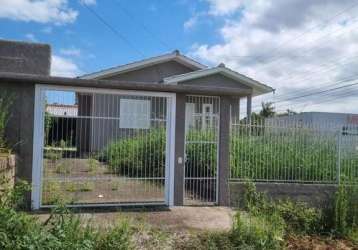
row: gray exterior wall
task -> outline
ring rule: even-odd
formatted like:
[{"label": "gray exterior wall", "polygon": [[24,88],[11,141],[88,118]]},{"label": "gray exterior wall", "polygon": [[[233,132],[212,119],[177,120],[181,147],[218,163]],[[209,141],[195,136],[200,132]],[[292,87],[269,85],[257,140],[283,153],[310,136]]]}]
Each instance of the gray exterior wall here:
[{"label": "gray exterior wall", "polygon": [[[17,155],[16,170],[15,168],[16,181],[20,180],[25,180],[31,183],[32,179],[32,170],[33,148],[34,110],[34,100],[35,88],[33,84],[14,84],[0,83],[0,93],[6,92],[9,95],[13,96],[13,101],[11,106],[9,119],[5,133],[9,148]],[[29,192],[25,195],[26,207],[30,209],[31,203],[31,193]]]},{"label": "gray exterior wall", "polygon": [[120,96],[116,96],[109,94],[93,94],[93,108],[91,112],[91,116],[96,117],[104,117],[97,119],[91,119],[88,131],[83,131],[81,137],[85,138],[90,137],[90,150],[95,151],[100,151],[110,143],[116,140],[134,136],[139,133],[144,134],[148,129],[126,128],[120,128],[120,121],[121,117],[120,110],[120,103],[121,99],[129,99],[150,100],[150,128],[158,128],[166,123],[160,119],[166,119],[166,98],[162,97]]},{"label": "gray exterior wall", "polygon": [[358,114],[337,113],[321,112],[305,112],[297,114],[288,116],[277,117],[265,119],[267,124],[280,126],[285,124],[290,125],[299,124],[303,126],[313,126],[319,128],[328,128],[341,127],[341,129],[344,125],[353,126],[358,126]]},{"label": "gray exterior wall", "polygon": [[[1,82],[0,87],[0,93],[4,93],[8,96],[12,96],[13,100],[10,109],[10,115],[5,133],[6,138],[9,148],[15,152],[17,156],[16,171],[15,169],[16,180],[25,180],[31,183],[32,179],[33,140],[34,122],[34,113],[35,83],[20,83]],[[35,74],[48,76],[50,72],[50,65],[51,55],[50,46],[45,44],[38,44],[0,40],[0,72]],[[27,209],[31,207],[31,194],[29,191],[25,196]]]},{"label": "gray exterior wall", "polygon": [[140,69],[104,78],[103,79],[109,80],[132,81],[136,81],[145,83],[146,82],[151,83],[155,82],[159,82],[163,80],[163,78],[175,75],[183,74],[194,71],[192,69],[174,61],[169,61],[167,62],[150,66]]},{"label": "gray exterior wall", "polygon": [[51,51],[50,46],[45,44],[41,44],[0,40],[0,72],[24,73],[29,74],[49,75],[50,71],[51,59]]}]

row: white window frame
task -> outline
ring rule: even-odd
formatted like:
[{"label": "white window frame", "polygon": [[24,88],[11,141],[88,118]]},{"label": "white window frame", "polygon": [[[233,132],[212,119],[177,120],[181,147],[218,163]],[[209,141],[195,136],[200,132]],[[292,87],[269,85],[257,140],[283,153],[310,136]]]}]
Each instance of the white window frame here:
[{"label": "white window frame", "polygon": [[151,100],[133,99],[129,99],[121,98],[120,101],[120,128],[131,129],[150,129]]},{"label": "white window frame", "polygon": [[186,118],[185,127],[186,125],[185,129],[188,130],[193,127],[195,126],[195,116],[194,118],[195,112],[195,103],[186,103],[185,106],[185,120]]},{"label": "white window frame", "polygon": [[[214,115],[213,108],[213,104],[207,103],[206,103],[202,105],[202,129],[204,129],[211,128],[213,125],[213,113]],[[209,116],[209,127],[207,127],[206,121]],[[209,107],[210,109],[210,111],[208,112],[206,112],[206,108]]]}]

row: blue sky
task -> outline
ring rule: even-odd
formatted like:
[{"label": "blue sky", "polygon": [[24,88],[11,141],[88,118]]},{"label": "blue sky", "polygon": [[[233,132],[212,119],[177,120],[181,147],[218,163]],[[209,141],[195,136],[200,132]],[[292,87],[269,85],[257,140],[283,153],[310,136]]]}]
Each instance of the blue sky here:
[{"label": "blue sky", "polygon": [[[259,110],[261,101],[273,101],[277,111],[282,112],[289,108],[299,112],[308,111],[350,112],[358,114],[358,86],[354,86],[298,99],[294,97],[300,94],[328,89],[331,86],[346,84],[349,79],[357,80],[358,74],[358,0],[254,0],[117,0],[0,0],[0,38],[48,43],[52,45],[52,75],[75,76],[165,53],[178,49],[183,53],[210,66],[217,65],[222,62],[234,70],[271,86],[276,89],[275,95],[268,95],[254,99],[253,110]],[[111,30],[95,16],[100,15],[115,31]]]},{"label": "blue sky", "polygon": [[102,23],[79,1],[68,1],[67,8],[78,12],[76,20],[68,23],[56,24],[52,22],[42,23],[34,21],[21,21],[4,18],[0,19],[0,37],[7,39],[43,42],[51,44],[53,53],[58,56],[69,59],[78,65],[79,69],[83,74],[108,67],[133,61],[178,49],[186,54],[194,44],[199,43],[213,44],[219,40],[220,36],[211,31],[219,28],[221,20],[213,18],[201,21],[200,28],[186,29],[183,24],[195,13],[205,11],[208,7],[207,3],[200,1],[173,1],[157,0],[153,1],[137,0],[114,0],[98,1],[94,4],[86,4],[92,9],[130,42],[126,43]]}]

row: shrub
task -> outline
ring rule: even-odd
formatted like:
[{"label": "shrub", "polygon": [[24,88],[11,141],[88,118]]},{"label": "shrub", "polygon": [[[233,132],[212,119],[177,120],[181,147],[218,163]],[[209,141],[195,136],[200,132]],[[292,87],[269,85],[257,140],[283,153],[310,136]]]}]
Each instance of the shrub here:
[{"label": "shrub", "polygon": [[137,135],[130,138],[118,140],[110,144],[100,154],[98,159],[107,161],[111,170],[116,173],[120,173],[124,175],[142,177],[150,174],[157,177],[164,177],[165,159],[166,134],[164,129],[153,129],[142,135]]},{"label": "shrub", "polygon": [[62,162],[56,165],[56,167],[55,172],[59,174],[69,174],[71,171],[71,167],[68,163],[64,162]]},{"label": "shrub", "polygon": [[358,213],[358,186],[352,186],[340,185],[336,194],[334,204],[325,208],[319,209],[310,207],[306,204],[301,202],[296,202],[288,200],[282,201],[270,201],[265,194],[256,191],[256,187],[253,183],[249,182],[246,185],[246,190],[244,194],[244,209],[249,213],[256,216],[268,215],[267,216],[277,215],[284,220],[286,233],[313,234],[332,234],[337,237],[351,237],[354,241],[358,231],[357,223]]},{"label": "shrub", "polygon": [[9,110],[11,105],[12,105],[14,99],[14,95],[11,94],[5,91],[2,91],[0,94],[0,148],[2,148],[6,146],[5,131],[5,130],[10,114]]},{"label": "shrub", "polygon": [[59,205],[58,207],[54,208],[50,217],[45,223],[47,227],[47,231],[56,239],[60,244],[61,249],[95,249],[96,243],[100,234],[88,225],[82,225],[79,219],[79,217],[72,214],[69,211],[64,205]]},{"label": "shrub", "polygon": [[259,215],[266,215],[271,216],[271,214],[280,216],[286,224],[286,228],[285,228],[288,233],[298,233],[303,234],[318,233],[322,232],[323,228],[322,223],[322,211],[315,208],[308,207],[306,203],[300,202],[296,202],[288,200],[284,200],[274,201],[269,200],[265,194],[256,191],[256,186],[251,182],[246,183],[246,190],[244,194],[244,207],[248,212]]},{"label": "shrub", "polygon": [[100,231],[92,227],[89,223],[85,225],[81,223],[79,217],[73,214],[63,205],[59,205],[52,210],[50,216],[44,223],[40,223],[35,217],[16,211],[17,207],[22,204],[22,199],[24,192],[29,190],[29,185],[24,182],[18,182],[14,189],[8,189],[2,195],[0,201],[0,249],[9,249],[13,250],[20,249],[41,249],[56,250],[89,249],[93,250],[116,249],[122,250],[130,248],[130,242],[131,232],[126,222],[117,224],[114,228],[106,231]]},{"label": "shrub", "polygon": [[91,157],[87,160],[88,164],[87,162],[89,168],[89,172],[93,172],[91,173],[96,174],[99,168],[99,164],[98,160],[95,159]]},{"label": "shrub", "polygon": [[284,223],[281,217],[277,214],[268,215],[248,213],[249,214],[242,214],[238,211],[235,216],[235,221],[234,226],[231,237],[233,244],[237,247],[242,247],[239,249],[255,249],[259,250],[264,249],[281,249],[282,247],[284,232]]},{"label": "shrub", "polygon": [[108,229],[106,233],[101,235],[97,245],[96,249],[101,250],[113,249],[116,250],[125,250],[131,248],[131,231],[129,225],[127,221],[123,221],[119,223],[113,228]]},{"label": "shrub", "polygon": [[[131,176],[141,177],[142,175],[150,173],[154,176],[164,176],[165,163],[166,133],[165,129],[161,128],[159,129],[153,129],[149,131],[144,135],[139,135],[124,139],[118,140],[110,144],[100,154],[98,158],[101,160],[107,161],[112,171],[118,173]],[[208,142],[216,140],[214,132],[206,131],[190,131],[187,136],[187,140],[191,142],[186,145],[186,161],[187,169],[196,169],[193,172],[187,175],[194,176],[199,176],[203,173],[208,174],[214,174],[216,171],[215,164],[217,160],[217,146],[213,143],[200,143],[202,141]],[[195,168],[189,167],[195,164]]]},{"label": "shrub", "polygon": [[335,196],[334,213],[334,233],[339,236],[343,236],[354,235],[357,233],[358,229],[357,221],[358,219],[358,186],[348,186],[341,184],[339,186]]},{"label": "shrub", "polygon": [[323,228],[321,223],[322,219],[321,211],[317,209],[309,207],[304,203],[300,202],[293,202],[289,200],[281,201],[277,202],[276,207],[279,214],[282,217],[286,224],[286,230],[290,233],[310,234],[315,233],[321,233]]}]

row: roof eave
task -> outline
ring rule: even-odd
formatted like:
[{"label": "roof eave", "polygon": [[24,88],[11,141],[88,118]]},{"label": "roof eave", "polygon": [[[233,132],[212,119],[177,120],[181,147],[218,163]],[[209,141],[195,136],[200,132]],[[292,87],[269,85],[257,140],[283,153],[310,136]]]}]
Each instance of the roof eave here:
[{"label": "roof eave", "polygon": [[274,91],[275,90],[271,87],[255,80],[238,73],[225,67],[217,67],[209,69],[204,69],[200,71],[196,71],[185,74],[164,78],[164,83],[167,84],[174,84],[174,85],[184,81],[195,79],[219,73],[238,81],[245,83],[249,86],[252,87],[254,96],[266,94]]},{"label": "roof eave", "polygon": [[168,61],[173,60],[186,66],[194,70],[200,70],[208,67],[187,57],[183,55],[176,53],[170,53],[163,55],[159,56],[123,65],[122,65],[98,72],[92,73],[78,77],[78,78],[83,79],[100,79],[104,77],[107,77],[122,73],[124,73],[132,71],[156,64],[163,63]]}]

